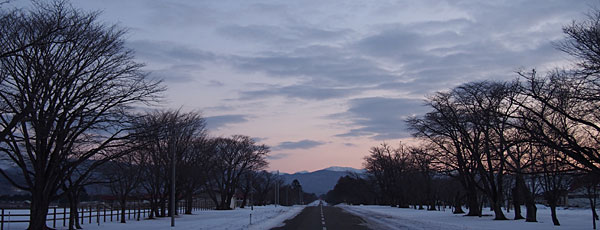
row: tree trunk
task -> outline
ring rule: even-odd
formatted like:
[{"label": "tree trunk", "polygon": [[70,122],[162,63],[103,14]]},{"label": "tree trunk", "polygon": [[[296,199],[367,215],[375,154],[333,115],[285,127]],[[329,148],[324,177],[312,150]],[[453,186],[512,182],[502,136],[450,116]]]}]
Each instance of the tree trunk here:
[{"label": "tree trunk", "polygon": [[598,220],[598,215],[595,209],[595,198],[596,194],[595,193],[595,189],[593,193],[594,194],[589,194],[588,196],[590,203],[590,207],[592,211],[593,223],[593,229],[596,229],[596,220]]},{"label": "tree trunk", "polygon": [[524,180],[523,176],[519,174],[518,176],[517,174],[516,182],[520,189],[520,191],[523,196],[525,202],[526,210],[526,222],[537,222],[537,208],[535,205],[535,199],[531,192],[527,187]]},{"label": "tree trunk", "polygon": [[152,198],[150,198],[150,210],[148,215],[148,219],[154,219],[155,215],[158,211],[158,210],[155,200]]},{"label": "tree trunk", "polygon": [[247,204],[248,193],[246,193],[248,192],[244,193],[243,198],[243,200],[241,204],[240,208],[244,208]]},{"label": "tree trunk", "polygon": [[512,190],[513,199],[514,213],[514,220],[524,219],[524,218],[521,214],[521,206],[520,208],[521,202],[521,198],[520,194],[522,190],[520,189],[518,183]]},{"label": "tree trunk", "polygon": [[454,205],[455,209],[453,213],[454,214],[461,214],[465,213],[462,208],[461,196],[460,192],[457,192],[454,201]]},{"label": "tree trunk", "polygon": [[188,192],[187,196],[186,194],[186,201],[185,214],[192,214],[193,204],[193,196],[191,192]]},{"label": "tree trunk", "polygon": [[69,209],[70,207],[69,214],[69,230],[79,229],[83,229],[80,225],[80,221],[78,208],[79,200],[79,193],[77,192],[67,191],[66,193],[69,203]]},{"label": "tree trunk", "polygon": [[428,211],[434,211],[436,210],[436,206],[435,208],[436,204],[435,199],[433,199],[430,201],[430,205],[429,206]]},{"label": "tree trunk", "polygon": [[121,217],[120,223],[126,223],[126,221],[125,217],[127,206],[126,208],[127,203],[126,205],[126,201],[125,199],[121,199],[120,201]]},{"label": "tree trunk", "polygon": [[494,212],[495,216],[494,220],[507,220],[507,219],[502,210],[501,206],[501,202],[497,201],[492,201],[491,204],[492,208]]},{"label": "tree trunk", "polygon": [[479,207],[479,202],[477,196],[477,192],[475,191],[467,191],[467,205],[469,209],[469,212],[465,215],[468,216],[480,216],[481,212],[480,205]]},{"label": "tree trunk", "polygon": [[556,215],[556,208],[557,204],[556,203],[556,199],[550,199],[552,200],[548,200],[549,206],[550,204],[552,220],[554,225],[556,226],[560,226],[559,220],[558,219]]},{"label": "tree trunk", "polygon": [[164,198],[159,201],[159,202],[161,210],[160,218],[161,217],[165,217],[167,215],[167,211],[165,199]]},{"label": "tree trunk", "polygon": [[30,208],[31,209],[30,220],[28,229],[31,230],[50,229],[46,225],[46,219],[48,211],[48,207],[50,202],[49,199],[50,194],[44,194],[44,191],[40,190],[33,190],[32,193],[32,200]]}]

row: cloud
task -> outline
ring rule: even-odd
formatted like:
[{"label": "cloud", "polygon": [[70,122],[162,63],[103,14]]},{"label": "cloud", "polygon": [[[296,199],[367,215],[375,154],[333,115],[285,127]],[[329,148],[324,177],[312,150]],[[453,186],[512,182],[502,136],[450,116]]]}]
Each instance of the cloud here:
[{"label": "cloud", "polygon": [[195,80],[198,72],[204,70],[204,64],[217,61],[219,56],[212,53],[172,42],[162,41],[139,40],[127,41],[127,46],[135,51],[136,58],[144,62],[150,64],[145,68],[152,73],[152,75],[161,79],[168,83],[186,83]]},{"label": "cloud", "polygon": [[264,141],[269,139],[270,138],[262,137],[253,137],[252,140],[257,143]]},{"label": "cloud", "polygon": [[217,31],[221,35],[238,40],[243,40],[255,43],[262,43],[271,46],[285,46],[305,44],[308,42],[325,41],[330,41],[345,37],[347,34],[351,33],[351,30],[329,30],[317,27],[299,26],[286,26],[264,25],[229,25],[218,28]]},{"label": "cloud", "polygon": [[298,85],[284,86],[276,86],[268,87],[265,89],[249,91],[245,91],[241,92],[240,99],[252,99],[268,97],[273,96],[283,96],[289,98],[294,98],[312,100],[320,100],[336,98],[341,98],[346,97],[360,91],[360,88],[331,88],[321,87],[309,85],[297,84]]},{"label": "cloud", "polygon": [[399,76],[392,71],[380,67],[372,60],[363,58],[357,55],[350,54],[339,48],[328,46],[310,46],[301,49],[297,49],[290,52],[268,53],[253,57],[245,57],[239,56],[232,60],[233,65],[239,69],[245,71],[256,71],[266,73],[270,76],[275,77],[297,79],[303,79],[303,85],[309,84],[313,86],[328,87],[337,87],[366,86],[371,85],[375,82],[388,82]]},{"label": "cloud", "polygon": [[206,117],[205,119],[207,124],[207,128],[210,129],[218,129],[224,126],[226,126],[230,124],[243,123],[248,121],[247,116],[248,115],[241,115],[237,114],[239,115],[225,115]]},{"label": "cloud", "polygon": [[335,135],[339,137],[368,137],[377,140],[381,140],[401,138],[410,136],[406,128],[405,121],[408,116],[424,113],[426,109],[422,100],[414,99],[374,97],[365,98],[352,99],[349,103],[349,109],[345,112],[338,114],[331,115],[330,118],[341,120],[348,120],[351,126],[355,127],[344,133]]},{"label": "cloud", "polygon": [[312,140],[304,139],[306,140],[296,141],[297,142],[291,141],[282,142],[273,148],[274,149],[308,149],[313,148],[326,143]]},{"label": "cloud", "polygon": [[289,157],[291,155],[288,153],[275,153],[277,154],[270,155],[269,154],[266,158],[270,160],[277,160]]},{"label": "cloud", "polygon": [[188,63],[188,64],[200,62],[201,63],[208,61],[213,61],[217,59],[217,55],[210,52],[201,50],[181,44],[175,43],[171,41],[136,40],[128,41],[126,45],[130,48],[134,49],[136,57],[146,60],[168,63]]},{"label": "cloud", "polygon": [[207,85],[207,86],[212,87],[221,87],[225,85],[223,82],[216,80],[210,80]]}]

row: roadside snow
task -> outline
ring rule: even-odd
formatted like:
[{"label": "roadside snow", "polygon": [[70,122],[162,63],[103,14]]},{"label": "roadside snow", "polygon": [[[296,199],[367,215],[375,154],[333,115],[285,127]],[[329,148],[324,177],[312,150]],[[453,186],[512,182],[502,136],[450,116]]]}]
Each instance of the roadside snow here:
[{"label": "roadside snow", "polygon": [[[294,206],[290,207],[269,205],[271,206],[255,206],[253,211],[248,207],[243,209],[227,210],[220,210],[200,211],[196,212],[192,215],[181,215],[175,219],[175,228],[170,228],[170,218],[161,218],[150,220],[133,221],[131,220],[124,224],[113,222],[101,222],[99,226],[94,223],[88,225],[86,221],[82,226],[84,229],[103,230],[114,230],[137,229],[142,230],[188,229],[192,230],[215,229],[229,230],[227,229],[242,229],[257,230],[268,229],[282,225],[285,220],[295,217],[305,206]],[[28,223],[11,223],[10,230],[21,229],[25,229]],[[252,214],[252,224],[250,224],[250,214]],[[60,226],[56,229],[63,229],[61,221]],[[8,227],[5,223],[5,230]],[[52,226],[50,222],[48,226]]]},{"label": "roadside snow", "polygon": [[[475,217],[468,217],[461,214],[454,214],[448,209],[445,211],[430,211],[400,208],[395,208],[387,206],[359,206],[337,205],[350,213],[360,216],[367,222],[368,226],[374,229],[433,229],[456,230],[493,230],[520,229],[537,230],[558,229],[562,230],[581,229],[592,229],[592,217],[590,209],[570,209],[566,210],[562,209],[557,211],[557,216],[562,226],[554,226],[551,219],[550,213],[550,209],[543,206],[538,207],[537,217],[538,223],[528,223],[523,220],[516,220],[497,221],[493,220],[493,213],[487,210],[483,213],[491,216]],[[514,212],[506,213],[507,218],[512,218]],[[526,212],[523,206],[523,212]]]}]

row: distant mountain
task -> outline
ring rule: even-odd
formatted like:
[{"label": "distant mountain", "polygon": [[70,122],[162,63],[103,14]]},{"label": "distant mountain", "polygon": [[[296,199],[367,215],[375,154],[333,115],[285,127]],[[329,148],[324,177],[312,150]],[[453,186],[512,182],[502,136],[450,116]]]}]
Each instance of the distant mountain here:
[{"label": "distant mountain", "polygon": [[284,179],[286,183],[291,183],[295,178],[299,181],[304,191],[310,193],[314,193],[317,195],[321,195],[326,193],[333,188],[339,179],[341,177],[355,173],[360,174],[364,173],[364,170],[357,169],[348,167],[339,167],[335,166],[320,170],[309,172],[303,171],[292,174],[279,174]]},{"label": "distant mountain", "polygon": [[357,169],[350,167],[345,167],[334,166],[323,169],[324,170],[332,171],[343,172],[348,172],[361,174],[365,172],[365,170],[363,169]]},{"label": "distant mountain", "polygon": [[[25,192],[13,186],[4,176],[0,175],[0,195],[11,195],[25,193]],[[22,175],[20,169],[15,167],[7,167],[2,169],[5,170],[3,171],[20,184],[25,184],[25,183],[24,179],[19,175]]]}]

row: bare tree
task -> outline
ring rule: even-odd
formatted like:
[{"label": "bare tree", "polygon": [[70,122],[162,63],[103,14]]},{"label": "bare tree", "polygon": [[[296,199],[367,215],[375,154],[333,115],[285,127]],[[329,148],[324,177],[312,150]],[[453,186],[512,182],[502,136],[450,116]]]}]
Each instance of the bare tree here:
[{"label": "bare tree", "polygon": [[[545,77],[539,77],[535,71],[518,73],[525,79],[522,92],[529,99],[520,105],[526,112],[530,122],[538,126],[529,130],[533,139],[539,143],[566,154],[576,162],[574,166],[600,175],[600,139],[598,135],[600,131],[600,117],[597,112],[600,108],[600,41],[600,10],[593,10],[585,21],[575,22],[563,28],[566,39],[557,44],[557,48],[574,57],[575,61],[575,68],[570,70],[557,70],[550,73]],[[554,119],[558,116],[562,119]]]},{"label": "bare tree", "polygon": [[185,214],[192,214],[193,197],[201,191],[209,176],[203,172],[205,168],[211,168],[209,166],[214,143],[203,134],[192,139],[192,146],[181,160],[178,169],[179,169],[178,184],[180,184],[182,196],[186,201]]},{"label": "bare tree", "polygon": [[[57,34],[66,29],[66,25],[61,24],[51,19],[52,15],[48,13],[49,6],[38,4],[39,9],[28,11],[16,9],[5,10],[0,8],[0,59],[12,57],[35,45],[42,45],[51,42],[56,42],[60,39],[48,40],[49,37]],[[0,124],[0,141],[5,141],[6,136],[25,118],[25,111],[32,110],[32,105],[26,105],[22,110],[15,113],[10,113],[15,111],[9,108],[4,108],[8,106],[0,102],[0,113],[5,114],[4,119],[7,121]],[[4,81],[8,76],[7,72],[4,72],[0,67],[0,82]],[[0,7],[10,1],[0,1]],[[59,1],[53,4],[61,4]]]},{"label": "bare tree", "polygon": [[252,184],[253,189],[255,192],[254,196],[255,204],[260,205],[266,205],[269,198],[268,196],[273,189],[273,187],[275,179],[275,175],[269,172],[262,170],[264,171],[257,172],[255,183]]},{"label": "bare tree", "polygon": [[130,152],[105,164],[100,170],[106,180],[107,185],[113,195],[117,198],[121,212],[121,223],[126,223],[126,218],[125,218],[127,207],[127,203],[133,192],[139,189],[143,174],[142,173],[145,166],[145,161],[146,157],[142,149],[137,149]]},{"label": "bare tree", "polygon": [[239,189],[242,194],[242,202],[240,206],[240,208],[244,208],[247,204],[254,189],[253,184],[258,182],[257,181],[258,177],[258,173],[254,171],[249,171],[245,173],[244,173],[241,178],[241,182],[239,185]]},{"label": "bare tree", "polygon": [[[30,43],[32,39],[49,30],[46,25],[50,24],[62,29],[45,37],[44,42],[21,49],[16,54],[0,59],[0,69],[4,79],[0,84],[0,103],[3,109],[0,124],[5,129],[11,126],[13,115],[22,114],[23,118],[4,140],[1,151],[20,168],[26,183],[21,185],[11,178],[6,177],[14,186],[30,192],[32,196],[30,229],[46,229],[45,222],[48,205],[55,197],[64,180],[71,177],[79,165],[94,157],[100,164],[116,156],[108,154],[105,149],[110,148],[127,134],[123,125],[127,123],[125,113],[132,104],[154,101],[158,92],[163,91],[158,82],[149,80],[144,73],[140,71],[141,65],[134,62],[132,52],[124,47],[122,37],[125,32],[114,26],[107,26],[97,22],[97,13],[83,13],[60,2],[56,4],[42,5],[38,11],[31,11],[27,13],[30,19],[24,22],[30,29],[8,41],[8,47],[15,47]],[[34,19],[44,19],[46,23],[39,23]],[[7,176],[1,169],[0,174]]]},{"label": "bare tree", "polygon": [[570,182],[573,177],[569,172],[572,172],[572,168],[569,164],[565,163],[565,156],[560,152],[545,146],[536,146],[536,150],[539,155],[537,158],[536,166],[541,176],[540,184],[543,191],[543,196],[547,202],[551,209],[551,215],[554,225],[558,226],[560,224],[556,214],[556,208],[561,197],[565,195],[571,183]]},{"label": "bare tree", "polygon": [[[528,99],[519,104],[523,111],[521,117],[526,125],[523,129],[527,131],[532,140],[556,150],[564,153],[575,161],[571,164],[578,168],[600,174],[600,169],[598,165],[600,161],[600,140],[597,135],[600,130],[600,118],[597,113],[600,108],[600,100],[592,100],[588,94],[594,93],[586,84],[587,79],[577,77],[571,73],[559,70],[554,71],[545,77],[538,76],[536,70],[528,73],[519,73],[525,80],[522,93]],[[600,92],[600,89],[596,93]]]},{"label": "bare tree", "polygon": [[269,151],[268,147],[264,145],[258,145],[248,136],[235,135],[229,138],[215,138],[215,144],[214,155],[210,162],[214,167],[205,169],[209,179],[207,183],[207,191],[212,200],[218,205],[217,208],[222,210],[229,209],[231,204],[231,200],[239,186],[240,180],[242,176],[245,172],[260,170],[267,166],[266,155]]},{"label": "bare tree", "polygon": [[[206,136],[205,122],[198,112],[183,113],[179,111],[156,111],[145,115],[141,116],[136,123],[136,130],[139,144],[144,146],[148,158],[147,158],[144,170],[144,180],[143,185],[150,197],[150,201],[152,212],[151,217],[158,216],[165,216],[167,210],[165,200],[169,200],[174,199],[169,196],[171,192],[173,183],[178,187],[176,197],[183,196],[182,187],[186,182],[183,178],[195,176],[184,173],[192,167],[197,167],[194,163],[198,163],[198,157],[202,150],[197,148],[197,142]],[[184,170],[178,177],[181,183],[172,180],[172,166]],[[168,214],[173,215],[177,211],[170,208]],[[162,213],[157,214],[160,206]]]},{"label": "bare tree", "polygon": [[[467,112],[459,103],[451,92],[439,92],[428,98],[427,105],[434,110],[421,117],[414,117],[407,120],[410,128],[415,131],[413,135],[422,139],[430,144],[433,151],[434,161],[438,171],[443,172],[458,179],[466,193],[466,203],[469,209],[467,216],[479,216],[481,212],[479,204],[477,187],[479,183],[477,175],[477,163],[471,155],[471,153],[465,144],[474,142],[471,138],[470,132],[469,117],[465,116]],[[460,194],[456,194],[457,198],[455,204],[456,210],[461,210],[460,207]]]},{"label": "bare tree", "polygon": [[401,143],[398,148],[395,149],[385,143],[384,143],[377,147],[372,147],[369,155],[364,158],[365,159],[364,166],[368,173],[374,177],[383,194],[385,203],[393,206],[404,207],[408,207],[410,198],[408,195],[408,188],[411,186],[408,182],[409,173],[412,169],[410,154],[410,148]]},{"label": "bare tree", "polygon": [[[484,81],[463,84],[447,93],[439,93],[430,99],[428,104],[435,110],[420,118],[413,118],[408,121],[418,137],[423,137],[437,146],[441,155],[437,157],[437,161],[448,166],[451,171],[456,170],[467,192],[468,203],[475,204],[473,187],[478,188],[487,196],[494,211],[496,220],[502,220],[506,219],[501,207],[504,202],[504,189],[507,159],[511,155],[513,150],[512,146],[518,143],[512,123],[516,120],[514,116],[518,108],[513,99],[519,95],[517,84],[509,82],[490,82]],[[471,211],[474,207],[469,207]]]}]

